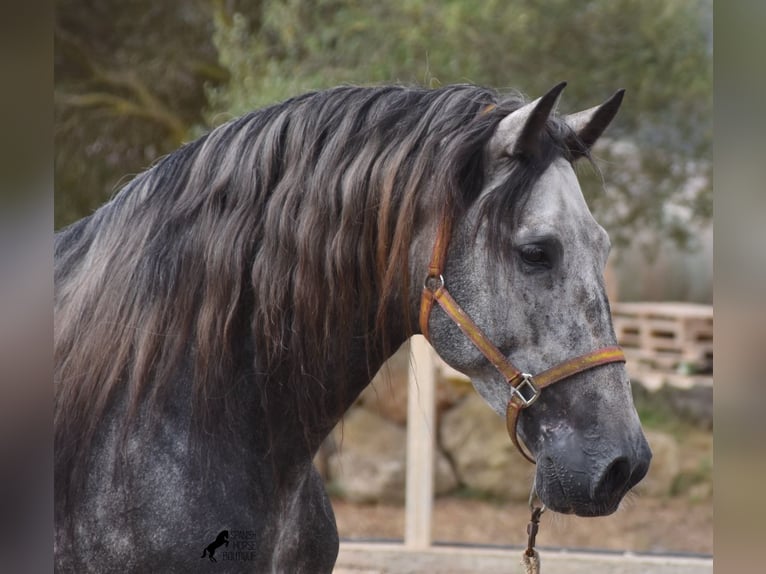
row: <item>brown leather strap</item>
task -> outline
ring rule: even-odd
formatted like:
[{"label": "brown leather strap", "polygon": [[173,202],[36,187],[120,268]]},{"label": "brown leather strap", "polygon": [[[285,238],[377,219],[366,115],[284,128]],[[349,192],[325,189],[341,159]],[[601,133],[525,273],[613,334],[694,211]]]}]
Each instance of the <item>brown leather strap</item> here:
[{"label": "brown leather strap", "polygon": [[521,380],[522,373],[511,364],[502,353],[487,337],[453,298],[442,283],[430,295],[451,318],[463,332],[506,379],[511,384]]},{"label": "brown leather strap", "polygon": [[422,293],[419,320],[419,324],[422,334],[429,340],[428,323],[434,300],[433,295],[433,291],[436,285],[440,283],[443,287],[443,279],[442,274],[446,260],[447,249],[450,237],[451,230],[450,225],[447,224],[448,218],[443,217],[438,228],[426,279]]},{"label": "brown leather strap", "polygon": [[445,263],[450,230],[445,217],[439,227],[421,299],[419,321],[422,334],[429,340],[428,324],[434,301],[438,304],[491,363],[503,376],[512,388],[512,393],[506,410],[506,425],[513,444],[526,459],[534,463],[535,461],[520,444],[517,434],[517,428],[520,411],[532,404],[539,396],[542,389],[554,383],[589,369],[614,362],[624,362],[625,358],[621,349],[615,346],[605,347],[563,362],[535,376],[523,373],[513,365],[489,339],[447,291],[442,274]]},{"label": "brown leather strap", "polygon": [[[615,362],[625,362],[624,352],[618,347],[614,346],[604,348],[570,359],[551,368],[535,376],[530,378],[530,382],[540,391],[547,386],[589,369]],[[525,458],[531,462],[535,462],[518,440],[517,428],[520,412],[530,404],[514,393],[509,401],[506,412],[506,424],[509,435],[514,445]]]}]

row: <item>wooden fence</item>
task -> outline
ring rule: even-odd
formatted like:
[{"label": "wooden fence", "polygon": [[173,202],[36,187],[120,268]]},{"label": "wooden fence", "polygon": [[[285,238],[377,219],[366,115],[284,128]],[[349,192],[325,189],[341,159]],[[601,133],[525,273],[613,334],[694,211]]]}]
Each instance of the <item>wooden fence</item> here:
[{"label": "wooden fence", "polygon": [[[713,334],[712,330],[713,312],[710,306],[677,303],[617,303],[611,306],[618,343],[624,348],[628,359],[628,370],[632,377],[639,377],[651,387],[660,384],[670,384],[684,387],[696,384],[712,384]],[[405,501],[405,538],[400,550],[427,555],[433,551],[431,535],[431,520],[434,495],[433,488],[433,467],[435,454],[436,426],[435,402],[436,380],[436,369],[449,369],[438,357],[425,339],[418,334],[410,342],[411,356],[408,389],[406,492]],[[712,573],[712,560],[694,564],[695,571]],[[678,563],[676,571],[671,564],[662,572],[677,572],[686,571]],[[352,551],[353,545],[346,544],[341,550],[341,557]]]},{"label": "wooden fence", "polygon": [[[653,390],[664,384],[687,388],[696,384],[712,385],[713,340],[713,307],[704,305],[683,303],[616,303],[612,305],[612,315],[618,342],[626,353],[628,371],[631,377]],[[433,498],[433,466],[436,430],[435,403],[435,369],[452,370],[451,377],[462,376],[442,362],[422,336],[414,336],[410,343],[411,356],[408,391],[407,454],[405,530],[405,546],[412,549],[425,549],[431,545],[431,518]]]}]

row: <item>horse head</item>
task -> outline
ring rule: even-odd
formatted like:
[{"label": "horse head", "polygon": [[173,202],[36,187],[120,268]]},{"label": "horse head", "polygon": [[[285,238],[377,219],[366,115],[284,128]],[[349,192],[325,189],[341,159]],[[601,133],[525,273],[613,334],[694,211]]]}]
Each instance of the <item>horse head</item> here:
[{"label": "horse head", "polygon": [[[484,185],[480,194],[452,223],[444,247],[444,261],[438,275],[425,271],[422,253],[417,259],[421,276],[443,283],[458,306],[508,363],[527,373],[540,373],[577,357],[616,346],[603,274],[610,248],[609,236],[590,213],[573,168],[575,160],[589,156],[589,150],[614,117],[622,101],[622,90],[600,106],[562,118],[553,111],[564,84],[560,84],[542,97],[510,112],[500,121],[485,150]],[[651,457],[633,402],[624,362],[613,360],[575,373],[542,390],[518,418],[518,433],[537,463],[535,488],[542,501],[554,511],[585,516],[606,515],[615,511],[624,495],[646,475]],[[441,305],[429,305],[420,323],[437,352],[447,363],[470,376],[476,391],[502,416],[510,409],[513,389],[508,380]],[[426,239],[415,244],[422,251]]]}]

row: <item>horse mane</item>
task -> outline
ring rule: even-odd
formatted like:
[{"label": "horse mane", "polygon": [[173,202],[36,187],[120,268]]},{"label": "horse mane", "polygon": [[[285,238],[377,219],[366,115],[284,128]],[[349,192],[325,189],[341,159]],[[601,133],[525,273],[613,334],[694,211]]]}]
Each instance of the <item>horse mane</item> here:
[{"label": "horse mane", "polygon": [[[78,482],[99,425],[119,396],[124,402],[122,429],[163,401],[171,391],[166,381],[183,379],[190,388],[193,424],[207,434],[237,417],[236,387],[256,378],[265,398],[271,383],[290,390],[296,398],[290,416],[310,428],[321,415],[309,401],[309,380],[321,385],[330,377],[343,381],[343,372],[322,372],[326,357],[336,357],[339,369],[347,361],[352,337],[366,335],[377,354],[392,310],[402,311],[409,334],[409,250],[415,231],[443,216],[454,219],[477,199],[484,185],[485,147],[501,118],[526,102],[518,95],[501,96],[491,90],[466,84],[431,90],[403,87],[344,87],[311,93],[251,113],[230,122],[165,157],[127,184],[109,203],[56,236],[55,386],[56,390],[55,445],[57,498]],[[563,122],[549,120],[546,162],[534,165],[511,158],[516,176],[482,199],[491,228],[501,231],[521,199],[552,157],[562,154]],[[503,233],[491,248],[500,258]]]}]

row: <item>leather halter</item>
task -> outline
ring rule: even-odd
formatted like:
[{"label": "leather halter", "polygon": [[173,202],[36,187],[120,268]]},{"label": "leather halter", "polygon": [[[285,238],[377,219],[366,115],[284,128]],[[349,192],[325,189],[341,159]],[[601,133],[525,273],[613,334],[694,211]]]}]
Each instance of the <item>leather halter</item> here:
[{"label": "leather halter", "polygon": [[604,347],[583,355],[569,359],[534,376],[517,369],[487,337],[449,293],[444,283],[443,272],[451,229],[447,218],[443,218],[439,226],[422,294],[419,319],[421,333],[429,340],[428,322],[434,302],[438,303],[445,312],[503,376],[511,387],[511,395],[506,412],[506,423],[508,432],[513,444],[526,459],[535,464],[535,461],[521,445],[517,436],[517,428],[520,412],[535,402],[543,388],[581,372],[603,365],[615,362],[625,362],[625,357],[621,349],[616,346]]}]

